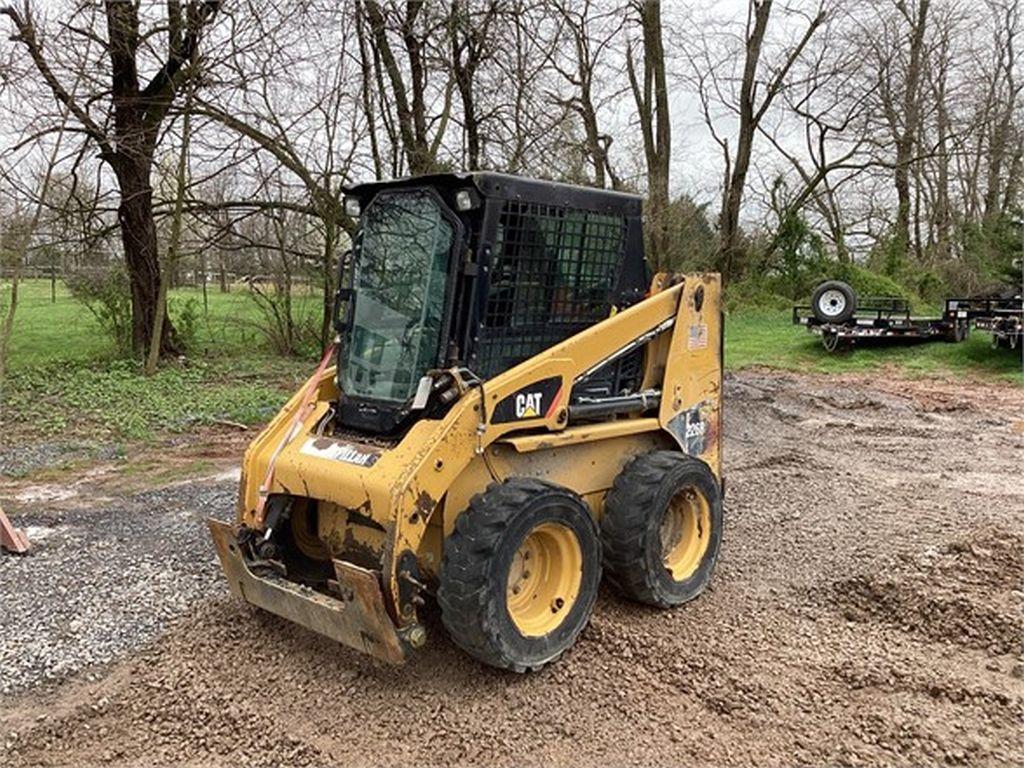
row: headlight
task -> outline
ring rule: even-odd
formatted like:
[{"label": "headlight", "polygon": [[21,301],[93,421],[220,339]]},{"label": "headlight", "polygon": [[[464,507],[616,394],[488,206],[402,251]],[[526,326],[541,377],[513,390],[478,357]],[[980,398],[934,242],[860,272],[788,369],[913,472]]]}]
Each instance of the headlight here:
[{"label": "headlight", "polygon": [[346,197],[344,200],[344,210],[347,215],[353,218],[358,218],[361,213],[361,207],[359,199],[352,197]]},{"label": "headlight", "polygon": [[475,204],[473,193],[468,189],[461,189],[456,192],[455,199],[456,208],[460,211],[466,211],[473,208]]}]

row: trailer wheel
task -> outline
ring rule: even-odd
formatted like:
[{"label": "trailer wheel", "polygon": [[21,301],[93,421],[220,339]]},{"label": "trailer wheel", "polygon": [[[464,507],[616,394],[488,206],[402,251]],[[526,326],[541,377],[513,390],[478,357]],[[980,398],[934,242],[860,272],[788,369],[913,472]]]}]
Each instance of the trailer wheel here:
[{"label": "trailer wheel", "polygon": [[856,310],[856,295],[852,288],[846,283],[841,281],[827,281],[817,285],[812,294],[811,305],[814,316],[821,323],[843,323],[852,318]]},{"label": "trailer wheel", "polygon": [[473,497],[468,508],[457,518],[454,532],[445,541],[438,599],[444,624],[453,641],[473,657],[492,666],[520,672],[537,669],[554,660],[573,644],[591,616],[601,575],[601,555],[597,527],[585,502],[569,489],[545,481],[513,477]]},{"label": "trailer wheel", "polygon": [[969,322],[957,319],[952,321],[952,325],[946,330],[944,337],[945,340],[952,343],[959,343],[964,341],[968,338],[969,332]]},{"label": "trailer wheel", "polygon": [[722,503],[718,482],[706,463],[676,451],[658,451],[636,457],[618,475],[607,497],[601,528],[605,571],[610,583],[623,595],[634,600],[659,607],[677,606],[698,596],[706,588],[716,564],[721,542],[723,518]]}]

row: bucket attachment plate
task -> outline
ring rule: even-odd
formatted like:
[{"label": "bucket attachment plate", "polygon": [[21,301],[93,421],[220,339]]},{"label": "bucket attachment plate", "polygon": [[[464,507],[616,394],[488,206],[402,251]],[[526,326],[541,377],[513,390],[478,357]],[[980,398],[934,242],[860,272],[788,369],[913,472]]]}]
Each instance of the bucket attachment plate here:
[{"label": "bucket attachment plate", "polygon": [[383,594],[373,571],[333,559],[340,597],[332,597],[274,574],[258,575],[251,570],[238,545],[233,527],[221,521],[209,519],[208,525],[231,591],[237,596],[254,605],[344,644],[391,663],[403,663],[406,659],[405,646],[385,608]]}]

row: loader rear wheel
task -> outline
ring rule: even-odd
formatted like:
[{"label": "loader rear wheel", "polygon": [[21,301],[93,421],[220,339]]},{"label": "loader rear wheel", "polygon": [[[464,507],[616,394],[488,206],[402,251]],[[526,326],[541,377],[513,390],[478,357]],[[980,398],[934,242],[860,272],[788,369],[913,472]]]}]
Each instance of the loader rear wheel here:
[{"label": "loader rear wheel", "polygon": [[722,534],[722,503],[718,482],[706,463],[681,453],[672,451],[658,451],[634,458],[617,477],[607,497],[601,530],[605,571],[611,584],[626,597],[658,607],[676,606],[697,597],[707,586],[717,560]]},{"label": "loader rear wheel", "polygon": [[537,479],[512,478],[473,497],[467,510],[457,517],[455,529],[445,542],[438,597],[443,622],[454,642],[475,658],[490,665],[519,672],[538,669],[559,656],[573,644],[591,616],[601,575],[600,543],[596,525],[585,502],[569,489]]}]

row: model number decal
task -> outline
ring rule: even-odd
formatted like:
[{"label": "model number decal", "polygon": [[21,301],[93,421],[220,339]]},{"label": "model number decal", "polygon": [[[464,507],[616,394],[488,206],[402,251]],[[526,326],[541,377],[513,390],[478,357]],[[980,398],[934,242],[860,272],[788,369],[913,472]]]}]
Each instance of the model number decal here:
[{"label": "model number decal", "polygon": [[688,349],[692,351],[701,349],[705,349],[708,345],[708,328],[707,324],[701,323],[689,326]]}]

